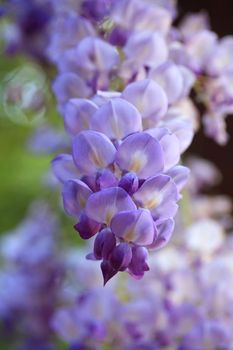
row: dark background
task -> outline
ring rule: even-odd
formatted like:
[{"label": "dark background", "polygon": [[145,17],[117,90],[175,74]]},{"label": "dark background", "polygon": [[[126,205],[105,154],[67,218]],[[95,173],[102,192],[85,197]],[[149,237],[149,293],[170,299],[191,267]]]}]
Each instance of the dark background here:
[{"label": "dark background", "polygon": [[[204,136],[202,130],[196,136],[189,151],[212,161],[216,164],[223,174],[223,181],[218,187],[213,190],[216,193],[222,193],[230,195],[233,200],[233,116],[229,116],[227,119],[227,129],[230,135],[230,139],[227,145],[223,147],[218,145],[210,139]],[[178,3],[181,16],[189,12],[198,12],[201,10],[206,10],[209,14],[212,30],[216,32],[221,37],[228,35],[233,35],[233,0],[179,0]]]}]

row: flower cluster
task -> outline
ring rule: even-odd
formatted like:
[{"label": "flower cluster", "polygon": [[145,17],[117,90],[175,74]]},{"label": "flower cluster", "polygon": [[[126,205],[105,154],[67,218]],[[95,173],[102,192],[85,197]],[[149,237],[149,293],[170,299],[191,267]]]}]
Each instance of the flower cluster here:
[{"label": "flower cluster", "polygon": [[[208,217],[217,203],[212,199],[204,217],[201,211],[197,210],[195,222],[186,228],[178,227],[179,235],[175,235],[175,239],[168,247],[150,255],[149,260],[151,268],[143,280],[135,282],[128,277],[122,279],[118,276],[103,289],[97,264],[92,261],[83,261],[87,249],[70,249],[64,246],[60,249],[58,243],[60,238],[57,220],[45,202],[34,203],[26,220],[15,230],[1,240],[1,259],[3,263],[0,272],[0,284],[5,287],[0,290],[0,319],[4,329],[4,336],[13,347],[21,350],[54,350],[58,348],[59,340],[64,342],[64,348],[69,350],[80,349],[99,350],[103,349],[124,350],[138,349],[155,350],[200,350],[230,350],[233,344],[232,327],[233,312],[232,283],[233,278],[232,261],[232,234],[225,236],[225,230],[216,219]],[[199,196],[199,190],[204,182],[217,179],[219,175],[212,165],[202,160],[192,159],[189,163],[193,171],[191,186],[192,195]],[[196,164],[206,170],[206,174],[195,173]]]},{"label": "flower cluster", "polygon": [[5,49],[6,53],[10,55],[22,52],[38,60],[42,63],[47,61],[45,49],[47,47],[49,40],[49,24],[53,15],[53,7],[50,0],[29,0],[31,1],[23,0],[10,0],[1,5],[0,9],[1,15],[5,16],[9,22],[4,24],[4,29]]},{"label": "flower cluster", "polygon": [[[42,53],[57,67],[58,74],[53,83],[53,90],[57,100],[57,108],[64,120],[64,125],[72,144],[72,154],[60,154],[52,162],[54,173],[63,186],[62,194],[65,211],[76,219],[75,228],[84,240],[96,236],[92,253],[88,254],[89,259],[100,260],[105,283],[119,271],[127,271],[136,278],[142,277],[149,268],[147,262],[148,250],[162,248],[171,237],[174,227],[174,220],[178,207],[177,203],[181,196],[180,192],[187,179],[188,169],[179,164],[181,155],[189,146],[199,123],[199,114],[190,96],[191,88],[196,101],[203,103],[206,111],[204,121],[208,135],[213,136],[219,144],[227,140],[224,121],[226,115],[232,111],[231,65],[232,37],[218,40],[217,35],[210,30],[207,16],[203,13],[185,17],[176,28],[173,23],[177,14],[175,1],[110,0],[48,1],[49,6],[48,17],[44,16],[44,8],[39,0],[32,2],[35,19],[45,30],[47,41]],[[26,15],[25,27],[30,29],[30,19]],[[41,11],[35,11],[35,6],[41,5]]]},{"label": "flower cluster", "polygon": [[[182,243],[172,244],[154,255],[150,256],[151,271],[147,273],[143,281],[135,283],[128,278],[121,280],[117,278],[103,290],[97,280],[98,273],[95,265],[90,262],[85,265],[81,263],[81,251],[78,252],[80,261],[75,260],[79,290],[70,301],[70,305],[62,307],[55,313],[52,324],[59,337],[71,345],[69,349],[93,349],[98,350],[108,348],[115,350],[147,349],[184,350],[215,350],[222,349],[230,350],[233,344],[232,328],[233,302],[231,290],[233,277],[232,264],[232,237],[226,238],[223,228],[216,221],[206,218],[195,223],[182,233]],[[80,271],[89,278],[80,279]]]},{"label": "flower cluster", "polygon": [[[60,338],[70,344],[69,349],[92,349],[99,350],[105,348],[116,350],[146,349],[183,350],[215,350],[222,349],[230,350],[233,344],[232,329],[233,300],[231,292],[233,275],[232,264],[233,259],[232,250],[232,233],[226,231],[219,221],[214,216],[215,210],[218,206],[218,199],[212,197],[206,205],[204,210],[201,202],[195,204],[195,222],[184,228],[180,225],[175,227],[179,232],[169,246],[155,254],[151,254],[149,260],[151,268],[143,280],[136,283],[128,278],[122,279],[118,276],[103,289],[99,279],[97,267],[91,261],[84,264],[82,257],[86,252],[80,250],[69,254],[68,270],[72,271],[73,281],[69,278],[66,283],[69,287],[69,303],[57,309],[52,320],[52,326]],[[205,181],[214,183],[220,175],[211,163],[201,159],[193,158],[188,162],[193,170],[190,185],[191,195],[197,197],[201,196],[200,191]],[[198,169],[205,169],[206,173],[201,177],[200,172],[196,173],[193,168],[199,164]],[[228,213],[228,208],[222,209],[222,216]]]},{"label": "flower cluster", "polygon": [[189,15],[184,18],[180,25],[180,29],[179,33],[182,44],[174,50],[176,60],[181,61],[195,73],[197,77],[197,82],[195,88],[198,102],[205,106],[205,112],[203,117],[203,121],[206,134],[214,139],[219,145],[224,145],[228,140],[228,136],[226,130],[225,119],[228,114],[232,114],[233,108],[233,68],[232,64],[233,46],[233,36],[227,36],[219,39],[215,33],[211,31],[207,13],[201,12],[202,13]]},{"label": "flower cluster", "polygon": [[23,222],[13,231],[9,233],[1,239],[1,260],[3,264],[0,271],[0,286],[1,284],[0,296],[1,341],[7,340],[8,349],[12,343],[12,349],[29,350],[33,349],[38,350],[55,349],[51,346],[52,336],[51,338],[52,331],[50,325],[53,314],[60,298],[60,289],[64,271],[64,267],[63,257],[58,247],[59,228],[57,219],[50,209],[46,202],[42,201],[33,203],[27,216]]},{"label": "flower cluster", "polygon": [[[174,217],[178,208],[177,203],[180,198],[180,192],[187,179],[188,169],[178,164],[180,156],[189,145],[193,136],[193,123],[185,108],[195,114],[188,95],[195,78],[190,70],[182,65],[177,65],[169,59],[169,45],[167,37],[172,21],[172,15],[166,8],[139,1],[119,1],[111,7],[109,2],[106,10],[110,15],[99,20],[99,14],[94,16],[87,2],[79,13],[63,9],[54,26],[59,24],[48,51],[52,60],[56,63],[59,73],[54,83],[53,88],[58,101],[58,108],[63,116],[65,127],[72,139],[72,155],[62,154],[55,158],[53,162],[54,173],[63,184],[63,201],[66,212],[78,220],[75,228],[84,240],[96,235],[93,252],[87,258],[102,261],[101,266],[105,283],[119,271],[127,271],[137,278],[142,277],[149,268],[146,262],[149,249],[159,249],[170,239],[174,226]],[[71,36],[71,31],[77,34]]]}]

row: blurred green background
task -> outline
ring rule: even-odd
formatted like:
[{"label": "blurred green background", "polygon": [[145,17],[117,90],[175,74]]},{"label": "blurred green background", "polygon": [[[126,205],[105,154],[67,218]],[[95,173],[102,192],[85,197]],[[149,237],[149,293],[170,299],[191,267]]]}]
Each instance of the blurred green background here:
[{"label": "blurred green background", "polygon": [[[34,121],[29,119],[23,122],[14,121],[14,115],[9,116],[6,112],[4,104],[4,96],[7,79],[14,70],[24,66],[28,61],[22,58],[3,58],[2,56],[0,65],[1,97],[0,120],[0,162],[1,166],[0,173],[0,229],[1,233],[7,230],[14,228],[19,221],[23,218],[29,204],[36,197],[55,195],[42,185],[42,174],[50,168],[51,155],[36,155],[32,153],[27,145],[29,137],[37,125]],[[59,119],[56,114],[55,107],[52,114],[50,107],[43,116],[47,120]]]}]

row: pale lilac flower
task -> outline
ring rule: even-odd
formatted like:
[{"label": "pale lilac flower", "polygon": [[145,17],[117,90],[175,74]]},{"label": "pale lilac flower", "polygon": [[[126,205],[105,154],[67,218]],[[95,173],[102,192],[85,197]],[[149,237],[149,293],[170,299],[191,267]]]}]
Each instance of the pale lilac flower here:
[{"label": "pale lilac flower", "polygon": [[70,99],[75,98],[86,98],[90,96],[91,94],[91,90],[87,85],[84,80],[80,78],[77,74],[70,72],[68,73],[64,73],[60,75],[58,75],[53,84],[53,90],[56,97],[58,101],[58,109],[61,113],[62,112],[64,108],[64,106]]},{"label": "pale lilac flower", "polygon": [[231,36],[227,36],[223,38],[222,38],[214,48],[213,51],[210,56],[206,65],[206,70],[209,75],[210,73],[210,76],[214,76],[224,74],[230,72],[232,72],[233,66],[232,66],[233,44],[233,37]]},{"label": "pale lilac flower", "polygon": [[169,176],[165,175],[156,175],[158,176],[151,177],[144,182],[137,192],[134,193],[134,198],[137,203],[141,207],[149,209],[152,215],[155,220],[162,219],[167,219],[174,216],[177,210],[178,192],[175,184]]},{"label": "pale lilac flower", "polygon": [[159,142],[154,138],[148,134],[144,132],[145,133],[136,133],[131,135],[124,139],[124,140],[119,147],[116,154],[116,162],[121,169],[130,172],[135,172],[139,178],[144,179],[158,173],[162,171],[164,167],[164,161],[162,148]]},{"label": "pale lilac flower", "polygon": [[129,210],[135,210],[136,206],[131,198],[126,191],[119,187],[112,187],[95,193],[90,196],[87,202],[86,208],[86,212],[89,217],[94,220],[100,223],[110,224],[113,217],[119,212]]},{"label": "pale lilac flower", "polygon": [[64,122],[66,130],[72,135],[75,135],[84,130],[89,129],[90,129],[90,123],[92,116],[97,110],[98,109],[97,105],[93,102],[87,99],[75,98],[71,98],[67,103],[65,106],[64,111]]},{"label": "pale lilac flower", "polygon": [[149,2],[143,2],[136,0],[132,0],[128,1],[126,0],[118,1],[113,9],[112,14],[113,19],[116,24],[123,28],[128,29],[132,31],[141,31],[146,30],[157,31],[165,34],[168,32],[171,22],[171,15],[168,11],[161,7]]},{"label": "pale lilac flower", "polygon": [[99,170],[106,168],[108,165],[112,164],[115,158],[116,150],[114,146],[108,138],[108,137],[101,133],[92,130],[88,130],[80,133],[76,136],[73,142],[73,156],[75,164],[80,172],[84,175],[90,175],[94,173]]},{"label": "pale lilac flower", "polygon": [[165,114],[167,110],[167,97],[163,89],[156,83],[152,80],[147,79],[140,81],[128,85],[122,94],[122,97],[134,105],[138,110],[140,112],[143,119],[143,123],[144,127],[153,127],[157,121],[159,121]]},{"label": "pale lilac flower", "polygon": [[142,126],[141,117],[139,113],[135,107],[130,103],[124,100],[119,98],[115,98],[100,107],[95,113],[91,119],[90,126],[91,124],[91,129],[98,131],[106,135],[113,140],[120,140],[132,133],[142,131]]},{"label": "pale lilac flower", "polygon": [[183,18],[179,26],[180,31],[182,35],[186,40],[204,30],[208,30],[210,27],[209,18],[207,13],[203,11],[202,11],[198,13],[188,14]]},{"label": "pale lilac flower", "polygon": [[162,35],[159,34],[159,33],[147,31],[143,31],[139,32],[136,32],[131,35],[127,41],[123,49],[127,59],[135,62],[138,66],[153,67],[157,67],[166,61],[168,56],[168,51],[166,43]]}]

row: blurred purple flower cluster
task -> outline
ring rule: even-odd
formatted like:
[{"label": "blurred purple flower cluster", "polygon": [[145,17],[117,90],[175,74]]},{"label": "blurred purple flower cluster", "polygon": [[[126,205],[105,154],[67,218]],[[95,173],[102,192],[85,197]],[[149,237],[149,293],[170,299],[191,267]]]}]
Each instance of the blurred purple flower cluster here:
[{"label": "blurred purple flower cluster", "polygon": [[33,349],[44,350],[54,349],[50,343],[52,342],[50,324],[55,308],[59,304],[61,284],[64,273],[64,265],[62,253],[60,252],[58,243],[59,231],[58,221],[46,202],[40,201],[33,203],[27,216],[23,222],[13,231],[8,233],[1,240],[1,249],[0,253],[3,264],[0,271],[0,319],[3,327],[1,337],[2,340],[7,339],[9,345],[12,341],[12,349],[29,350]]},{"label": "blurred purple flower cluster", "polygon": [[[85,250],[73,253],[70,257],[70,269],[76,277],[76,284],[69,283],[70,302],[56,311],[52,320],[53,328],[61,338],[71,345],[69,349],[122,349],[127,350],[131,349],[198,350],[206,350],[231,349],[233,342],[232,330],[233,302],[231,290],[233,277],[232,262],[232,235],[226,236],[225,230],[213,213],[211,217],[207,211],[205,217],[203,211],[200,217],[196,214],[195,222],[186,228],[179,224],[177,228],[179,235],[174,236],[175,240],[167,247],[156,253],[150,255],[149,261],[151,269],[141,281],[134,282],[128,278],[123,279],[118,276],[103,289],[99,280],[97,266],[90,261],[84,264],[82,258],[85,254]],[[212,199],[209,203],[210,210],[216,200]]]}]

